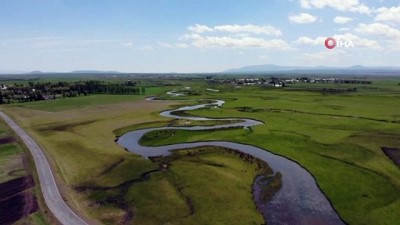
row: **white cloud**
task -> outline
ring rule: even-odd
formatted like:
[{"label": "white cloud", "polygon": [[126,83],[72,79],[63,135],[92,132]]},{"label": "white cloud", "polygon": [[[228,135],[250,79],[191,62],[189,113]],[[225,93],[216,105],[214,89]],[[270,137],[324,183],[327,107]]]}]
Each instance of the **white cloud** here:
[{"label": "white cloud", "polygon": [[29,37],[27,38],[18,38],[7,40],[5,41],[12,46],[23,46],[26,48],[32,48],[46,50],[60,48],[81,48],[89,46],[98,46],[107,44],[110,45],[130,46],[134,44],[130,40],[116,39],[74,39],[59,37]]},{"label": "white cloud", "polygon": [[278,29],[272,26],[267,25],[263,26],[253,25],[254,24],[240,25],[235,24],[233,25],[225,25],[215,26],[214,29],[216,31],[226,32],[239,33],[247,33],[262,34],[278,36],[282,35],[282,32]]},{"label": "white cloud", "polygon": [[347,55],[346,51],[339,49],[338,49],[334,51],[326,51],[326,50],[318,52],[312,53],[303,53],[300,57],[300,58],[305,60],[308,62],[314,62],[315,65],[328,63],[331,64],[340,61],[341,57]]},{"label": "white cloud", "polygon": [[328,7],[341,11],[357,12],[360,13],[367,14],[371,13],[371,9],[367,6],[366,5],[359,2],[359,0],[300,0],[300,3],[301,7],[306,8],[319,8],[319,9],[323,8]]},{"label": "white cloud", "polygon": [[154,47],[150,45],[146,45],[140,48],[141,50],[150,51],[154,50]]},{"label": "white cloud", "polygon": [[268,40],[263,38],[247,37],[238,38],[227,36],[202,36],[193,32],[192,34],[188,34],[184,35],[181,39],[190,41],[192,45],[198,48],[211,48],[215,47],[230,48],[254,48],[277,49],[281,49],[285,50],[290,48],[289,44],[285,41],[281,39],[276,39]]},{"label": "white cloud", "polygon": [[346,17],[338,16],[334,18],[334,22],[338,24],[345,24],[352,21],[353,19],[349,17]]},{"label": "white cloud", "polygon": [[198,24],[193,25],[195,26],[189,26],[188,29],[193,32],[198,33],[210,32],[214,30],[213,29],[207,26]]},{"label": "white cloud", "polygon": [[386,41],[388,42],[388,47],[389,51],[400,51],[400,39],[396,39],[398,40],[390,40]]},{"label": "white cloud", "polygon": [[[374,49],[382,49],[382,47],[377,41],[368,39],[362,38],[356,35],[349,33],[345,33],[347,34],[341,34],[332,36],[338,41],[340,40],[345,41],[352,41],[356,48],[357,47],[362,47]],[[324,43],[327,37],[323,37],[319,36],[319,37],[313,39],[309,37],[303,36],[297,39],[294,43],[299,44],[317,46],[324,46]]]},{"label": "white cloud", "polygon": [[389,8],[383,7],[379,8],[375,11],[377,14],[375,18],[375,21],[391,22],[400,23],[400,6],[398,7],[393,7]]},{"label": "white cloud", "polygon": [[360,33],[372,35],[381,36],[383,40],[387,45],[387,50],[397,51],[400,50],[400,29],[397,29],[392,27],[385,24],[378,23],[366,24],[362,23],[358,25],[358,26],[355,30],[355,31]]},{"label": "white cloud", "polygon": [[132,47],[133,45],[133,43],[131,42],[124,42],[120,44],[123,46],[128,47]]},{"label": "white cloud", "polygon": [[289,15],[289,20],[294,23],[304,24],[307,23],[312,23],[316,21],[317,19],[318,18],[307,13],[301,13],[296,15],[290,16]]},{"label": "white cloud", "polygon": [[319,45],[321,46],[323,45],[325,40],[328,37],[318,37],[314,39],[310,38],[311,37],[301,36],[303,37],[299,37],[295,42],[297,44],[311,45],[315,46]]},{"label": "white cloud", "polygon": [[184,43],[171,43],[159,42],[158,44],[163,47],[170,48],[187,48],[189,47],[188,44]]},{"label": "white cloud", "polygon": [[159,45],[164,47],[173,48],[182,47],[180,48],[185,48],[190,45],[199,48],[254,48],[277,49],[291,49],[290,45],[285,41],[281,39],[266,39],[261,37],[260,35],[282,36],[282,31],[272,25],[261,25],[247,24],[243,25],[233,24],[229,24],[213,26],[209,26],[200,24],[196,24],[187,28],[191,33],[181,36],[180,43],[173,44],[160,42]]},{"label": "white cloud", "polygon": [[341,27],[343,28],[339,28],[338,31],[345,32],[345,31],[349,31],[351,29],[347,27]]},{"label": "white cloud", "polygon": [[251,33],[254,34],[262,34],[278,36],[282,35],[282,33],[279,29],[269,25],[266,25],[262,26],[250,24],[242,25],[234,24],[220,25],[212,27],[210,27],[205,25],[197,24],[193,25],[195,26],[190,26],[189,25],[188,30],[194,33],[198,33],[199,34],[207,32],[219,32],[236,33],[240,33],[243,35]]},{"label": "white cloud", "polygon": [[338,40],[351,41],[354,43],[355,47],[364,47],[374,49],[382,49],[382,47],[377,41],[369,39],[359,37],[359,36],[349,33],[345,33],[347,34],[334,35],[334,38]]},{"label": "white cloud", "polygon": [[362,23],[358,25],[358,27],[354,30],[357,32],[367,34],[378,35],[387,37],[391,38],[400,39],[400,30],[389,26],[385,24],[377,23],[368,24]]}]

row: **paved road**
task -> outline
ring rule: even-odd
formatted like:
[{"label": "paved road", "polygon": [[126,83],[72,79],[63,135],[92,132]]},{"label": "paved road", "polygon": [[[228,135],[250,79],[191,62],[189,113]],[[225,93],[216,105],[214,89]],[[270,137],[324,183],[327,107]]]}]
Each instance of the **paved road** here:
[{"label": "paved road", "polygon": [[16,133],[22,140],[28,148],[33,156],[39,178],[40,184],[45,201],[47,206],[53,214],[62,224],[67,225],[88,225],[85,221],[72,211],[70,207],[66,204],[60,194],[57,186],[52,172],[47,160],[42,150],[34,140],[20,127],[9,117],[7,115],[0,111],[0,116]]}]

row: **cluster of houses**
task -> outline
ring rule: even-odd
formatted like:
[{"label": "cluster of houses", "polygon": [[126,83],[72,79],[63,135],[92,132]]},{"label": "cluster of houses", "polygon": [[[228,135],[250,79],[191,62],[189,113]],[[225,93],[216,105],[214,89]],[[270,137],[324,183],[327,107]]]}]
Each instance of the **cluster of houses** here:
[{"label": "cluster of houses", "polygon": [[223,84],[224,83],[229,83],[233,84],[237,86],[257,86],[276,87],[278,88],[287,86],[288,84],[303,83],[338,83],[361,84],[371,84],[371,81],[355,79],[328,78],[324,77],[320,78],[314,77],[308,78],[310,77],[303,77],[289,78],[285,77],[279,78],[275,77],[267,78],[259,78],[255,77],[245,78],[218,78],[209,76],[205,79],[211,83]]}]

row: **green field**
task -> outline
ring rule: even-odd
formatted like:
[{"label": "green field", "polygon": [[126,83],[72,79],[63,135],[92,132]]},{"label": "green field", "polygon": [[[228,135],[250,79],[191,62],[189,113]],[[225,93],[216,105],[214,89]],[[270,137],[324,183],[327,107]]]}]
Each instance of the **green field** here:
[{"label": "green field", "polygon": [[[263,121],[267,124],[254,127],[252,133],[248,134],[243,130],[218,130],[211,132],[187,131],[160,131],[147,134],[142,141],[146,144],[152,145],[178,143],[183,141],[210,140],[222,139],[252,144],[286,156],[297,161],[311,171],[324,191],[332,201],[335,207],[347,222],[351,224],[395,224],[400,218],[398,212],[400,208],[400,170],[381,152],[380,147],[387,146],[400,147],[400,115],[398,110],[400,106],[400,87],[393,85],[387,88],[377,89],[372,93],[368,91],[346,94],[338,94],[327,95],[312,91],[274,90],[264,90],[257,88],[248,88],[232,93],[220,94],[218,98],[227,99],[226,105],[221,109],[212,108],[199,110],[192,113],[200,116],[221,117],[249,117]],[[258,109],[251,112],[241,112],[240,107],[248,107]],[[155,136],[164,137],[160,140],[150,140]],[[230,100],[233,96],[236,100]]]},{"label": "green field", "polygon": [[129,101],[133,101],[140,98],[143,98],[143,96],[133,95],[125,95],[121,96],[113,95],[93,95],[81,97],[60,99],[54,100],[50,102],[48,101],[40,101],[32,102],[28,104],[20,103],[15,105],[26,108],[38,110],[52,111],[54,112],[86,107],[104,105],[125,102]]},{"label": "green field", "polygon": [[[135,215],[134,219],[136,224],[223,224],[260,224],[264,221],[261,216],[256,210],[252,200],[251,187],[254,177],[258,174],[265,172],[269,173],[269,169],[261,167],[255,162],[250,163],[222,149],[206,147],[189,150],[178,151],[168,157],[155,159],[154,162],[160,169],[153,171],[146,181],[133,181],[127,185],[112,186],[106,185],[107,190],[90,190],[101,187],[90,184],[83,188],[89,195],[90,199],[100,205],[108,202],[115,206],[131,208]],[[108,221],[112,223],[117,223],[122,221]],[[203,184],[207,182],[206,189]]]},{"label": "green field", "polygon": [[[321,187],[345,221],[351,224],[396,224],[400,219],[400,170],[383,154],[380,147],[400,147],[400,91],[399,80],[375,80],[373,85],[345,85],[339,84],[323,85],[303,84],[283,89],[272,89],[257,87],[236,88],[229,85],[208,86],[201,81],[181,82],[183,86],[191,86],[199,95],[175,98],[188,100],[209,99],[224,99],[227,103],[221,108],[210,108],[189,112],[196,115],[219,118],[224,117],[243,117],[256,119],[266,122],[251,129],[234,129],[207,131],[167,130],[149,133],[140,141],[147,145],[160,145],[201,140],[227,140],[251,144],[285,156],[298,162],[312,173]],[[139,178],[142,173],[159,168],[157,164],[126,152],[114,142],[114,138],[130,130],[163,126],[173,123],[170,119],[161,117],[157,113],[178,104],[191,104],[195,102],[173,101],[154,102],[144,101],[142,96],[93,96],[45,102],[38,102],[2,107],[29,131],[48,152],[59,177],[68,187],[64,194],[75,207],[89,216],[107,224],[123,223],[129,216],[129,209],[135,212],[137,224],[158,224],[162,222],[172,224],[221,224],[220,218],[231,218],[232,225],[238,220],[241,224],[262,223],[261,215],[251,207],[238,218],[231,216],[239,212],[235,205],[239,202],[248,206],[254,204],[248,191],[256,173],[239,176],[241,180],[229,190],[223,184],[243,170],[251,171],[252,166],[226,154],[213,154],[200,157],[195,163],[184,158],[174,161],[168,172],[152,174],[148,180],[136,184],[122,191],[79,191],[79,187],[93,185],[97,186],[114,187]],[[224,206],[207,198],[211,193],[222,199],[227,193],[240,196],[240,200],[224,199],[233,207],[231,211],[224,210]],[[332,86],[338,88],[357,87],[357,92],[341,93],[321,93],[320,88]],[[197,199],[195,205],[200,211],[193,216],[184,217],[189,212],[184,195]],[[222,164],[233,165],[224,171],[204,164],[205,159]],[[95,204],[95,203],[114,196],[123,202]],[[211,178],[222,182],[208,182],[204,178],[211,170],[219,175]],[[204,92],[205,88],[220,89],[220,93]],[[179,185],[185,186],[183,197],[179,192]],[[156,93],[163,94],[163,88]],[[205,188],[213,191],[205,192]]]},{"label": "green field", "polygon": [[[22,162],[22,156],[23,152],[21,147],[15,143],[11,142],[0,145],[0,184],[16,178],[21,177],[26,175]],[[0,138],[5,138],[10,137],[10,133],[5,124],[2,121],[0,124]]]}]

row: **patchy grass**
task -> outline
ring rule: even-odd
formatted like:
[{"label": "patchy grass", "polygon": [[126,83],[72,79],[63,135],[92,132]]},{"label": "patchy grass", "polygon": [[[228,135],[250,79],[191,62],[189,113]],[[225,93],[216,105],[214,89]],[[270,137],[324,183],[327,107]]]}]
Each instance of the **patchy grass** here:
[{"label": "patchy grass", "polygon": [[[400,219],[400,171],[381,150],[381,146],[400,147],[400,124],[391,122],[399,120],[400,96],[400,87],[393,82],[381,82],[376,85],[358,86],[357,92],[333,94],[302,90],[268,89],[253,87],[244,87],[238,90],[228,86],[215,87],[220,93],[200,92],[205,85],[193,81],[184,84],[198,90],[201,95],[185,97],[194,101],[203,98],[223,99],[228,102],[221,108],[211,108],[190,112],[197,115],[215,117],[250,117],[267,123],[248,130],[238,129],[201,132],[185,131],[158,133],[150,133],[148,144],[161,144],[203,140],[228,140],[246,143],[267,149],[295,160],[310,171],[342,217],[350,224],[396,224]],[[69,187],[90,182],[100,186],[113,186],[136,178],[140,174],[155,169],[154,163],[126,152],[114,142],[115,135],[120,135],[130,130],[163,125],[170,122],[159,116],[159,112],[181,102],[148,102],[133,96],[112,96],[105,100],[100,96],[90,96],[85,100],[68,98],[68,102],[38,102],[31,105],[1,106],[46,149],[60,180],[64,181]],[[138,224],[152,224],[162,222],[173,224],[218,224],[222,223],[241,224],[262,223],[261,215],[256,212],[254,204],[247,191],[254,175],[243,174],[244,170],[250,171],[248,163],[242,164],[229,156],[214,154],[194,160],[176,160],[167,172],[151,174],[150,179],[128,188],[123,198],[136,213]],[[72,189],[66,188],[65,195],[78,210],[108,224],[114,224],[124,220],[127,212],[113,204],[91,204],[117,195],[114,191],[108,191],[89,197],[88,192],[77,193]],[[190,211],[185,196],[191,196],[197,213],[186,217]],[[110,168],[121,159],[125,160],[106,173],[102,173],[106,168]],[[238,111],[238,107],[264,110],[246,110]],[[230,208],[217,214],[218,209]],[[224,195],[221,190],[235,195]],[[158,136],[157,142],[151,142]]]},{"label": "patchy grass", "polygon": [[204,126],[219,125],[235,123],[239,122],[241,120],[216,120],[198,121],[194,121],[182,119],[174,119],[176,120],[160,121],[156,121],[150,122],[131,125],[114,130],[113,133],[118,137],[119,137],[126,133],[131,131],[143,129],[147,128],[168,127],[166,126],[175,127],[183,127],[200,126]]},{"label": "patchy grass", "polygon": [[86,107],[103,105],[121,103],[130,101],[134,101],[138,99],[144,98],[144,96],[136,95],[91,95],[87,96],[83,96],[72,98],[59,99],[55,100],[44,101],[40,101],[25,103],[19,103],[14,105],[16,106],[31,109],[46,111],[54,112],[74,109]]},{"label": "patchy grass", "polygon": [[[250,117],[267,123],[252,128],[253,132],[245,136],[237,134],[238,130],[231,130],[223,131],[217,130],[206,133],[191,131],[184,131],[181,136],[177,131],[173,136],[167,131],[160,141],[164,144],[178,143],[184,140],[196,141],[213,140],[226,140],[246,143],[267,149],[295,160],[308,169],[316,178],[318,183],[344,219],[351,224],[393,224],[400,219],[399,214],[395,213],[400,210],[400,171],[384,154],[380,148],[384,146],[400,147],[400,124],[392,122],[399,119],[398,107],[399,108],[400,87],[391,86],[390,90],[382,88],[371,90],[367,89],[353,93],[334,95],[328,95],[315,92],[302,91],[268,90],[251,87],[238,90],[233,93],[217,94],[219,99],[236,98],[228,101],[223,108],[210,108],[198,110],[189,114],[202,116],[217,117]],[[246,110],[238,111],[238,107],[246,109],[254,108],[263,110]],[[394,89],[398,90],[397,94]]]},{"label": "patchy grass", "polygon": [[[111,205],[90,205],[89,196],[84,193],[78,193],[73,189],[76,185],[90,182],[95,182],[100,185],[113,185],[127,181],[148,170],[154,169],[154,164],[147,160],[127,152],[113,141],[115,137],[112,131],[127,125],[153,121],[157,119],[159,111],[168,108],[169,102],[152,102],[143,100],[139,98],[134,99],[126,96],[111,96],[110,99],[121,98],[108,103],[104,102],[98,105],[94,103],[85,107],[79,107],[82,100],[78,98],[66,99],[72,102],[60,107],[56,101],[40,102],[43,106],[33,108],[8,105],[1,106],[3,110],[11,116],[34,137],[41,146],[45,149],[51,165],[56,172],[57,180],[66,185],[61,187],[63,195],[80,213],[97,220],[122,222],[125,215],[124,211]],[[104,173],[105,169],[111,167],[116,161],[124,159],[118,166]],[[96,95],[97,99],[101,97]]]},{"label": "patchy grass", "polygon": [[[4,140],[0,145],[0,182],[1,184],[30,175],[31,175],[35,178],[37,183],[36,175],[30,164],[29,154],[24,145],[20,143],[19,139],[15,137],[13,132],[7,126],[3,121],[0,121],[0,137],[5,137],[1,139]],[[45,225],[49,224],[49,219],[44,211],[48,209],[41,206],[39,210],[31,214],[21,218],[13,224],[17,225],[22,224]],[[36,184],[33,188],[30,186],[25,190],[23,192],[33,193],[32,197],[34,196],[39,202],[39,204],[42,204],[42,199],[40,190],[40,186]],[[16,201],[12,203],[16,205],[21,204],[21,206],[24,207],[25,203],[21,200],[20,202]],[[11,190],[1,190],[6,193]],[[6,201],[0,202],[0,204],[4,203]]]},{"label": "patchy grass", "polygon": [[229,128],[221,129],[212,131],[212,130],[197,131],[181,130],[175,130],[171,129],[154,131],[149,132],[144,135],[140,141],[140,144],[147,146],[160,146],[175,143],[190,142],[200,140],[220,140],[226,138],[231,135],[240,136],[246,136],[250,134],[251,130],[247,129]]},{"label": "patchy grass", "polygon": [[[105,202],[109,205],[126,210],[126,203],[133,207],[135,224],[225,224],[263,224],[263,218],[257,211],[252,198],[251,187],[256,175],[263,173],[271,173],[270,169],[266,165],[258,163],[255,159],[241,158],[231,150],[212,147],[202,147],[197,149],[175,151],[172,155],[153,159],[155,165],[159,166],[158,170],[153,171],[146,179],[135,179],[127,185],[119,185],[105,189],[96,182],[91,182],[92,188],[89,188],[90,198],[93,204],[100,205]],[[104,218],[102,222],[108,224],[117,223],[116,219],[112,220]],[[203,188],[205,183],[208,188]]]},{"label": "patchy grass", "polygon": [[25,175],[26,174],[22,163],[22,151],[20,147],[14,144],[8,144],[6,145],[0,145],[0,183],[1,183],[20,177]]}]

